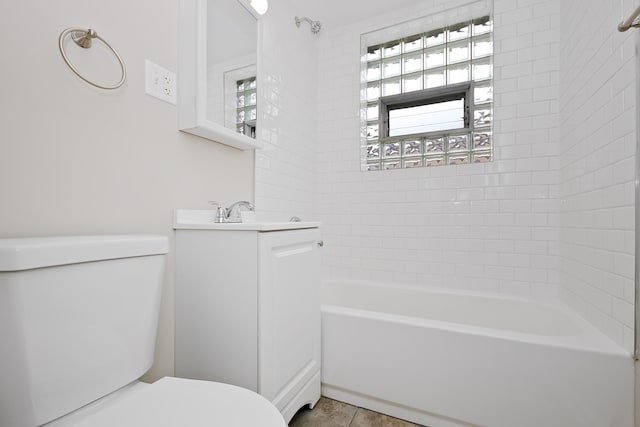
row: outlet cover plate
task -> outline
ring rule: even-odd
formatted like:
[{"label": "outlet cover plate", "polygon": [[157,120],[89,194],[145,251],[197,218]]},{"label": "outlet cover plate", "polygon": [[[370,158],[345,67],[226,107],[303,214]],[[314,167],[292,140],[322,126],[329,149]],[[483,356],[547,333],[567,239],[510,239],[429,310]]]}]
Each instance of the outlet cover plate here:
[{"label": "outlet cover plate", "polygon": [[148,60],[145,60],[145,89],[146,93],[176,106],[177,101],[176,92],[176,74]]}]

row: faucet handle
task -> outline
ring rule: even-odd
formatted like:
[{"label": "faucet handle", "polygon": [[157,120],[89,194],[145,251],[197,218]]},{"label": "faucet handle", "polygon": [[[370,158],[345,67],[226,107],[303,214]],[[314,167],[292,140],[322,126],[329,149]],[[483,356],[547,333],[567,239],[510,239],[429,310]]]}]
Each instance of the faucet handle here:
[{"label": "faucet handle", "polygon": [[208,201],[208,203],[215,206],[216,208],[216,213],[215,222],[218,223],[223,223],[226,221],[227,213],[227,209],[222,207],[219,202],[215,201]]},{"label": "faucet handle", "polygon": [[219,206],[217,209],[216,220],[217,223],[222,223],[226,222],[228,216],[226,207],[225,209]]}]

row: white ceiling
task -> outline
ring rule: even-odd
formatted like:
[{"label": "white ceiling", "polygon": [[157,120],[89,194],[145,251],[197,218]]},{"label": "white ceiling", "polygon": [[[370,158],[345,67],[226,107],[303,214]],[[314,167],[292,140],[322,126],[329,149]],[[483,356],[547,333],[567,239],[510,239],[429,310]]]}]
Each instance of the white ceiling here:
[{"label": "white ceiling", "polygon": [[297,5],[297,9],[302,16],[307,16],[311,19],[320,21],[324,28],[338,27],[349,23],[358,21],[368,17],[380,15],[400,7],[406,7],[419,4],[420,0],[294,0]]}]

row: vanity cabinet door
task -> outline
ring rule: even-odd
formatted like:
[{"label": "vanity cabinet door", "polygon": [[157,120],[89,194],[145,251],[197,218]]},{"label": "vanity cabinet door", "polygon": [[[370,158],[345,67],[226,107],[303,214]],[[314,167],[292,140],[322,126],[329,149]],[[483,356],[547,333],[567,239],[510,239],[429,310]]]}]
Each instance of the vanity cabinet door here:
[{"label": "vanity cabinet door", "polygon": [[215,381],[237,385],[254,391],[258,391],[258,297],[257,293],[258,271],[258,233],[253,231],[180,230],[176,233],[175,352],[175,374],[179,377]]},{"label": "vanity cabinet door", "polygon": [[259,233],[259,284],[258,288],[259,298],[259,392],[271,401],[282,411],[291,400],[320,369],[320,322],[319,281],[319,251],[320,231],[315,229],[285,231]]}]

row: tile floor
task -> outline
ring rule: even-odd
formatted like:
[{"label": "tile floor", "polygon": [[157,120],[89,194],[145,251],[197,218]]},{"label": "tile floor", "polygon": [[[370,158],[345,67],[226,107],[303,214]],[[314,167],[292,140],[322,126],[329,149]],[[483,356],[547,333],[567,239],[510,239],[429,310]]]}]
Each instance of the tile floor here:
[{"label": "tile floor", "polygon": [[289,424],[289,427],[421,427],[421,426],[378,413],[324,397],[321,398],[312,411],[307,406],[298,411]]}]

